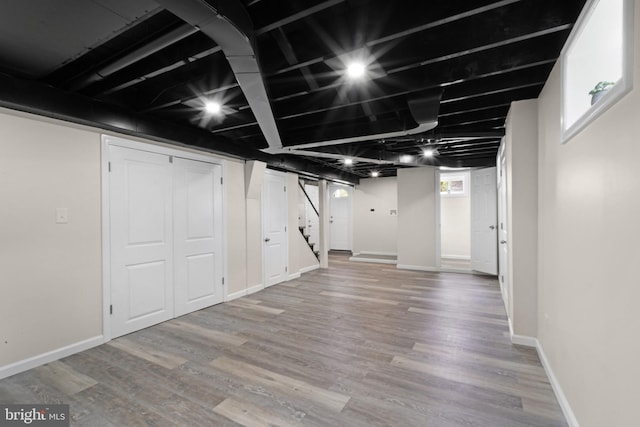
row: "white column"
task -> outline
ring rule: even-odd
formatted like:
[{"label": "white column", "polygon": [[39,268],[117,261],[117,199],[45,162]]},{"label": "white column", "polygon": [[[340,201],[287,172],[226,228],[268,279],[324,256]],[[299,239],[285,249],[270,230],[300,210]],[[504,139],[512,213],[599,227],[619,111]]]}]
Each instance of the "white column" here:
[{"label": "white column", "polygon": [[329,242],[328,238],[329,226],[329,198],[327,180],[320,180],[318,185],[319,189],[319,244],[320,268],[328,268],[328,250]]}]

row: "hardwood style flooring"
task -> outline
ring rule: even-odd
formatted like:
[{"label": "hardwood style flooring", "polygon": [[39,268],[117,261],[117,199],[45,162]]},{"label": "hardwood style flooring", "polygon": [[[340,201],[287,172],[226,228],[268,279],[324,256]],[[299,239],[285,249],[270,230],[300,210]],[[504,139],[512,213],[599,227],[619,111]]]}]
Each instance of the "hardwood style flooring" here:
[{"label": "hardwood style flooring", "polygon": [[535,350],[510,345],[507,322],[497,282],[492,277],[445,273],[428,273],[398,270],[390,265],[349,262],[347,255],[332,255],[329,269],[317,270],[247,297],[196,312],[111,341],[92,349],[0,381],[0,403],[70,403],[72,425],[96,427],[109,426],[349,426],[567,426]]}]

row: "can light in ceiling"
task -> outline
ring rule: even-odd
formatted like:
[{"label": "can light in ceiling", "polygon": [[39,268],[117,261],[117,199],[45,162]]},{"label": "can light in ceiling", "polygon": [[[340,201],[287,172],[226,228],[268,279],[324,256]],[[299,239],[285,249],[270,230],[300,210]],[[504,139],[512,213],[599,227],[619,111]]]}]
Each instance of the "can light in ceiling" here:
[{"label": "can light in ceiling", "polygon": [[349,79],[354,80],[362,79],[366,73],[366,66],[363,62],[359,61],[353,61],[347,65],[346,70],[346,75]]},{"label": "can light in ceiling", "polygon": [[372,171],[371,173],[371,177],[373,177],[374,178],[379,177],[379,172],[377,171]]},{"label": "can light in ceiling", "polygon": [[423,156],[427,158],[429,158],[433,157],[438,154],[439,154],[437,150],[433,149],[427,149],[423,150]]},{"label": "can light in ceiling", "polygon": [[209,101],[205,103],[205,112],[212,115],[218,115],[222,113],[222,107],[220,103],[213,101]]}]

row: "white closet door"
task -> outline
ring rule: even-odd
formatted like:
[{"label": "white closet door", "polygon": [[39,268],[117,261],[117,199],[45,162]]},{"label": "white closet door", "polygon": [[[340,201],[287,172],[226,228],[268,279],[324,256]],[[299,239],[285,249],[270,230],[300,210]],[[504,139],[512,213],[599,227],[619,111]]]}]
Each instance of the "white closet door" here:
[{"label": "white closet door", "polygon": [[288,220],[288,202],[285,188],[286,184],[286,176],[276,172],[268,171],[264,174],[262,203],[264,243],[264,276],[265,286],[271,286],[287,280],[288,250],[286,228]]},{"label": "white closet door", "polygon": [[111,295],[112,313],[111,336],[117,337],[169,319],[174,317],[173,285],[172,198],[172,181],[171,166],[169,156],[117,147],[110,147],[111,167],[110,180],[111,278]]},{"label": "white closet door", "polygon": [[182,159],[174,159],[174,220],[175,276],[175,315],[178,316],[222,302],[223,298],[222,271],[222,199],[221,166],[197,161]]}]

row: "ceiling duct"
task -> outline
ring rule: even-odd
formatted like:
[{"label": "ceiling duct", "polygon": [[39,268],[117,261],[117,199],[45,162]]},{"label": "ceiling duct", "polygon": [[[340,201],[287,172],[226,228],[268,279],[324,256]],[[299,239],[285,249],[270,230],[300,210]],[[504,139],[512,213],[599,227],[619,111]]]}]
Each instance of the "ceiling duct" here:
[{"label": "ceiling duct", "polygon": [[156,0],[159,4],[215,41],[223,51],[245,96],[261,130],[269,146],[267,151],[276,152],[283,147],[268,97],[257,58],[253,29],[253,25],[247,12],[239,0],[219,0],[209,2],[205,0]]},{"label": "ceiling duct", "polygon": [[[302,149],[325,146],[330,146],[379,139],[386,139],[395,138],[403,136],[419,134],[434,129],[438,124],[438,117],[440,102],[442,95],[442,89],[438,89],[419,92],[409,97],[407,101],[412,115],[418,126],[407,130],[359,136],[323,141],[293,145],[285,147],[285,151],[289,151],[293,152]],[[313,156],[313,154],[308,155]]]}]

